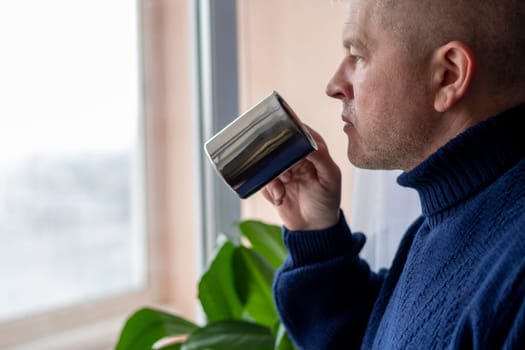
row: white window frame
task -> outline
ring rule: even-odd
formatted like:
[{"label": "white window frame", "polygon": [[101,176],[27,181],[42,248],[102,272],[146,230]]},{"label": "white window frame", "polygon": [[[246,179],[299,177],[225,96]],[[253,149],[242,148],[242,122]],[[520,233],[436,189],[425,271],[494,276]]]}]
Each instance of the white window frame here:
[{"label": "white window frame", "polygon": [[227,188],[212,167],[203,150],[204,143],[216,133],[236,118],[239,113],[239,92],[237,32],[237,0],[198,0],[194,3],[193,12],[194,24],[193,29],[194,37],[192,41],[194,45],[193,49],[198,64],[194,73],[196,83],[195,90],[196,101],[194,107],[196,113],[195,138],[199,156],[196,164],[199,184],[197,191],[199,200],[197,212],[201,214],[198,220],[202,234],[200,245],[200,270],[204,269],[212,257],[218,234],[223,233],[237,235],[234,223],[239,221],[241,208],[239,199],[231,189]]}]

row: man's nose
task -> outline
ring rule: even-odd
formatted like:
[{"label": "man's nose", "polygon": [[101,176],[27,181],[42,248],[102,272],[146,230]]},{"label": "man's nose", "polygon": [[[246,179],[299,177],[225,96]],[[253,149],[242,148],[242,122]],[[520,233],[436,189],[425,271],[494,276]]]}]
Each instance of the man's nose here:
[{"label": "man's nose", "polygon": [[341,100],[346,98],[348,99],[353,98],[353,88],[351,82],[347,76],[345,67],[344,62],[342,62],[328,83],[325,90],[326,94],[332,98],[341,99]]}]

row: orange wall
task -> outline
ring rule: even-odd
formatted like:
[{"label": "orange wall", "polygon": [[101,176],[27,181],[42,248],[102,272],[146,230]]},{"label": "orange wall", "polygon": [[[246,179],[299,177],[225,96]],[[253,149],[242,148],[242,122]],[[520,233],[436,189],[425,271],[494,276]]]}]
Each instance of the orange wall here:
[{"label": "orange wall", "polygon": [[[302,120],[321,133],[327,142],[333,157],[343,170],[343,209],[349,214],[352,176],[352,167],[346,159],[346,136],[342,130],[342,123],[340,118],[341,108],[340,103],[326,96],[324,92],[326,84],[336,68],[343,53],[341,42],[341,34],[343,15],[343,7],[341,3],[328,0],[240,0],[238,5],[240,97],[240,110],[245,111],[273,90],[278,91],[287,101]],[[274,209],[258,194],[242,202],[242,217],[257,218],[275,223],[280,223]]]}]

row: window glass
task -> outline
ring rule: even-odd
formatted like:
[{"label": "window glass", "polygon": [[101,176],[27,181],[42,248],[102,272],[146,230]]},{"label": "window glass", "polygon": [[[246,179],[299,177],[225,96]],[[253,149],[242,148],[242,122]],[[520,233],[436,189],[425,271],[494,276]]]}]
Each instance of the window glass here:
[{"label": "window glass", "polygon": [[140,118],[137,3],[129,0],[97,0],[83,1],[61,0],[20,0],[0,2],[0,194],[0,321],[139,289],[145,284],[145,240],[140,218],[142,202],[140,127]]}]

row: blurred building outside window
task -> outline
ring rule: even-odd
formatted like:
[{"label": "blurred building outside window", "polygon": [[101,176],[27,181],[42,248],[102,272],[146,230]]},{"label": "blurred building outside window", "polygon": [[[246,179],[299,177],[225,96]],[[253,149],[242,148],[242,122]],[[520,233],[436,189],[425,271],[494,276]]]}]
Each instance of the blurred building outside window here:
[{"label": "blurred building outside window", "polygon": [[147,277],[142,170],[142,140],[138,21],[138,7],[136,1],[116,0],[71,1],[67,0],[25,0],[21,1],[0,1],[0,167],[0,323],[34,316],[45,312],[128,293],[146,287]]}]

